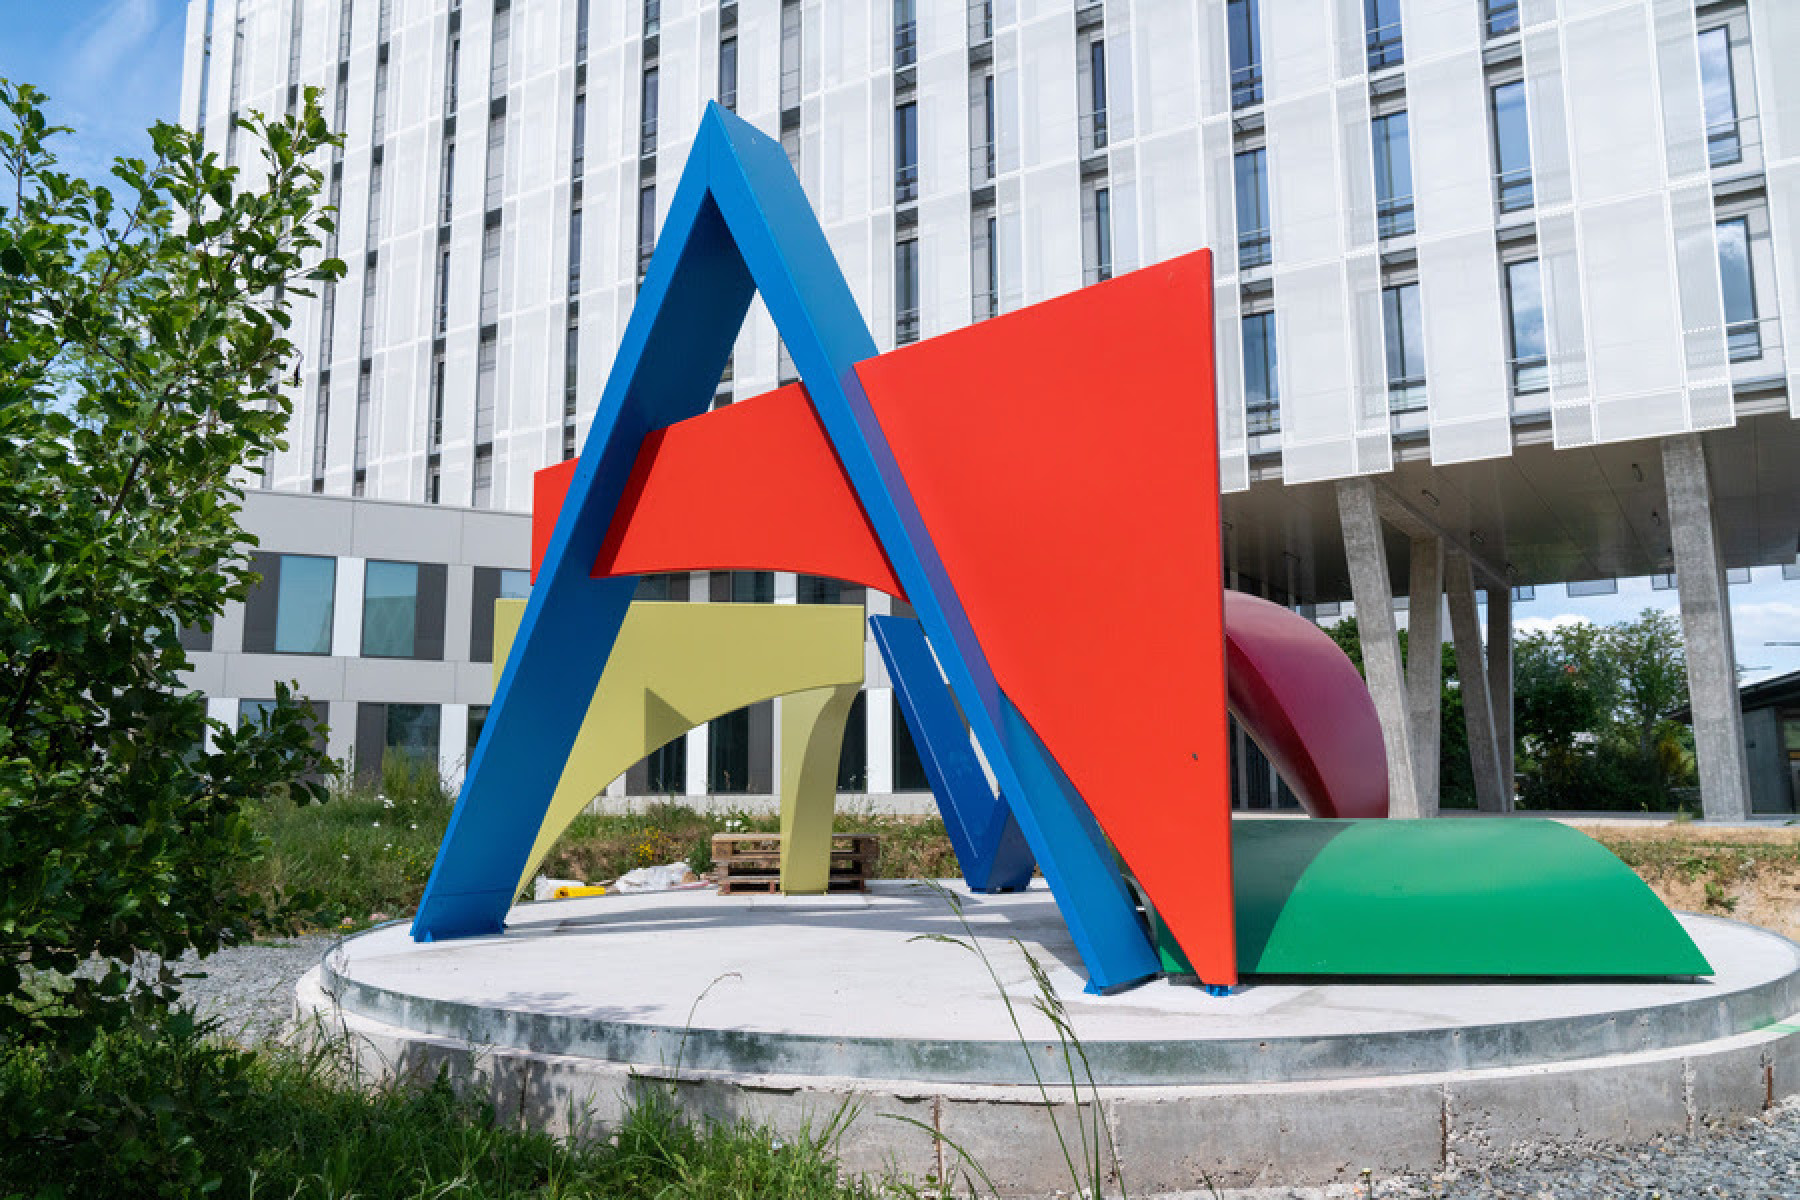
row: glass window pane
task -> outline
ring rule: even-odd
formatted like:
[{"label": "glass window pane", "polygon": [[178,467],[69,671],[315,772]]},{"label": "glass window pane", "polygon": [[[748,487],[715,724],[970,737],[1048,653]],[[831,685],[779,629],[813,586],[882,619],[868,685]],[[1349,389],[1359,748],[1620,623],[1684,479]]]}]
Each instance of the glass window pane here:
[{"label": "glass window pane", "polygon": [[1744,361],[1762,356],[1752,263],[1750,259],[1748,218],[1736,218],[1720,222],[1717,227],[1718,251],[1729,352],[1732,361]]},{"label": "glass window pane", "polygon": [[326,557],[282,555],[276,620],[275,651],[279,653],[331,654],[335,577],[335,559]]},{"label": "glass window pane", "polygon": [[1390,404],[1392,411],[1410,411],[1425,406],[1425,379],[1418,285],[1414,283],[1388,288],[1383,290],[1384,346]]},{"label": "glass window pane", "polygon": [[1412,171],[1410,161],[1409,128],[1407,112],[1402,111],[1377,118],[1371,122],[1379,234],[1384,237],[1404,235],[1414,231]]},{"label": "glass window pane", "polygon": [[917,106],[912,102],[895,109],[895,175],[896,203],[909,203],[917,199],[918,172]]},{"label": "glass window pane", "polygon": [[436,763],[439,753],[440,709],[438,705],[402,704],[387,704],[386,709],[386,734],[385,749],[388,756],[403,755],[419,763]]},{"label": "glass window pane", "polygon": [[1548,388],[1546,338],[1539,263],[1536,259],[1508,264],[1506,274],[1513,385],[1516,393],[1542,392]]},{"label": "glass window pane", "polygon": [[1529,208],[1533,202],[1532,191],[1530,147],[1523,80],[1495,86],[1491,95],[1493,111],[1498,195],[1500,210],[1506,212]]},{"label": "glass window pane", "polygon": [[417,614],[418,564],[371,561],[366,564],[362,652],[364,656],[409,658],[414,655]]},{"label": "glass window pane", "polygon": [[1741,145],[1731,59],[1729,33],[1725,26],[1702,31],[1698,39],[1704,109],[1711,163],[1716,166],[1735,163],[1741,160]]},{"label": "glass window pane", "polygon": [[252,724],[259,724],[266,720],[268,714],[276,708],[276,702],[272,699],[245,699],[239,701],[238,722],[239,727]]},{"label": "glass window pane", "polygon": [[1263,98],[1261,59],[1259,0],[1227,0],[1228,33],[1230,48],[1232,107],[1237,108],[1260,103]]},{"label": "glass window pane", "polygon": [[1276,433],[1280,428],[1279,394],[1274,323],[1272,312],[1244,316],[1242,323],[1246,408],[1248,431],[1252,434]]},{"label": "glass window pane", "polygon": [[1270,247],[1266,161],[1266,149],[1258,148],[1236,154],[1235,159],[1236,220],[1239,246],[1239,268],[1268,264],[1270,260]]},{"label": "glass window pane", "polygon": [[1396,65],[1403,61],[1403,55],[1400,0],[1365,0],[1365,20],[1369,69],[1373,70]]},{"label": "glass window pane", "polygon": [[499,574],[499,597],[509,599],[525,599],[529,598],[531,584],[529,571],[524,569],[500,569]]}]

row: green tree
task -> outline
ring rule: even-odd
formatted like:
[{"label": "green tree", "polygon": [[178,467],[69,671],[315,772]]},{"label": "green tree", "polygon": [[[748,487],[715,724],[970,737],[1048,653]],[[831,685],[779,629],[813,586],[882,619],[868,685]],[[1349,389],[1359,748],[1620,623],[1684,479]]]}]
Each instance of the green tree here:
[{"label": "green tree", "polygon": [[205,628],[255,581],[237,519],[237,481],[279,446],[291,409],[281,385],[292,364],[285,296],[344,270],[318,253],[330,220],[316,209],[319,150],[333,141],[311,89],[299,119],[239,122],[263,156],[254,188],[202,147],[198,135],[163,123],[153,128],[150,159],[118,159],[105,186],[59,172],[43,93],[0,79],[0,879],[0,1037],[58,1037],[68,1048],[173,998],[166,967],[144,988],[130,988],[126,966],[146,951],[165,958],[242,937],[261,902],[235,888],[234,871],[259,848],[243,805],[317,767],[310,713],[286,696],[266,720],[239,730],[206,719],[203,699],[183,691],[181,628]]}]

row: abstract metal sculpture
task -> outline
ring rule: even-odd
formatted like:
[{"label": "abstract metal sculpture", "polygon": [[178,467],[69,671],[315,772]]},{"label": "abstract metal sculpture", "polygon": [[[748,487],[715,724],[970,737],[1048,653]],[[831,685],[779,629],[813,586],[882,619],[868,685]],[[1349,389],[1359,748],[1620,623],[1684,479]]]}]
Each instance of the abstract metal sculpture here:
[{"label": "abstract metal sculpture", "polygon": [[[1209,256],[1204,250],[879,357],[780,145],[714,105],[707,110],[579,461],[539,476],[534,544],[542,567],[413,929],[420,940],[498,932],[594,687],[614,651],[637,574],[672,570],[775,569],[834,576],[907,599],[919,623],[875,626],[966,873],[979,888],[1019,887],[1036,861],[1053,893],[1096,992],[1130,986],[1166,970],[1176,953],[1210,986],[1238,980],[1246,887],[1235,887],[1227,737],[1228,703],[1317,816],[1384,816],[1387,772],[1372,706],[1355,670],[1328,639],[1295,614],[1222,591]],[[705,412],[753,293],[760,292],[805,384]],[[1691,970],[1692,959],[1646,954],[1635,973]],[[971,735],[996,779],[997,792],[971,774]],[[1157,941],[1133,895],[1145,896]]]}]

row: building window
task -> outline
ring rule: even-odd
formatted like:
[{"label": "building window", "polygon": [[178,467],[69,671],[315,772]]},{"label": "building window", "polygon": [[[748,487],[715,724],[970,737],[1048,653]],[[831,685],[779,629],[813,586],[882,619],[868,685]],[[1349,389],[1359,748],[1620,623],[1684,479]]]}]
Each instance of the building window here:
[{"label": "building window", "polygon": [[367,465],[371,401],[372,371],[365,367],[359,374],[355,413],[355,437],[353,455],[353,468],[360,473]]},{"label": "building window", "polygon": [[1512,386],[1515,394],[1524,395],[1548,391],[1547,346],[1539,261],[1534,259],[1506,264],[1505,278],[1509,315],[1509,332]]},{"label": "building window", "polygon": [[916,0],[894,0],[894,65],[896,69],[911,67],[917,62]]},{"label": "building window", "polygon": [[1425,371],[1418,283],[1410,283],[1383,289],[1383,309],[1386,366],[1390,409],[1395,412],[1415,411],[1426,406]]},{"label": "building window", "polygon": [[323,477],[326,471],[328,452],[330,383],[328,373],[322,373],[317,383],[316,396],[313,459],[313,479],[315,492],[322,491]]},{"label": "building window", "polygon": [[495,12],[493,22],[490,79],[490,98],[502,96],[506,90],[510,50],[510,9],[501,9]]},{"label": "building window", "polygon": [[585,63],[588,55],[589,37],[589,0],[577,0],[576,18],[577,20],[575,42],[575,59],[577,63]]},{"label": "building window", "polygon": [[418,620],[419,566],[413,563],[371,561],[366,564],[363,606],[362,655],[368,657],[413,658]]},{"label": "building window", "polygon": [[483,337],[479,345],[474,421],[474,442],[478,447],[491,443],[494,436],[497,377],[497,339],[491,335]]},{"label": "building window", "polygon": [[800,103],[802,79],[801,56],[801,12],[798,0],[784,0],[781,13],[780,78],[780,104],[783,111],[797,109]]},{"label": "building window", "polygon": [[428,452],[435,454],[442,449],[445,406],[446,358],[442,349],[434,351],[432,363],[430,406],[430,421],[428,433]]},{"label": "building window", "polygon": [[1111,279],[1113,272],[1110,190],[1107,186],[1084,186],[1083,203],[1084,285]]},{"label": "building window", "polygon": [[708,722],[708,792],[715,794],[736,794],[749,792],[750,736],[750,712],[748,708],[741,708]]},{"label": "building window", "polygon": [[918,340],[920,331],[920,292],[918,272],[918,243],[916,238],[907,238],[896,243],[895,279],[896,342],[903,345]]},{"label": "building window", "polygon": [[1519,0],[1485,0],[1485,24],[1487,36],[1491,38],[1518,32],[1519,27]]},{"label": "building window", "polygon": [[867,716],[866,691],[859,691],[852,702],[846,718],[835,783],[836,791],[846,793],[866,793],[868,789],[867,754]]},{"label": "building window", "polygon": [[1403,62],[1403,54],[1400,0],[1365,0],[1365,20],[1368,69],[1374,71],[1398,65]]},{"label": "building window", "polygon": [[374,266],[367,266],[365,270],[364,284],[361,301],[359,337],[359,358],[365,360],[369,358],[372,352],[378,285],[378,272]]},{"label": "building window", "polygon": [[384,138],[387,101],[387,64],[384,59],[377,62],[375,74],[371,141],[372,145],[380,145]]},{"label": "building window", "polygon": [[735,111],[737,91],[738,45],[737,36],[725,37],[720,43],[718,89],[719,103],[728,110]]},{"label": "building window", "polygon": [[470,662],[491,662],[493,657],[496,601],[503,599],[528,599],[530,592],[530,574],[528,570],[484,567],[473,568],[471,617]]},{"label": "building window", "polygon": [[1742,146],[1731,53],[1729,30],[1722,26],[1701,31],[1699,35],[1699,55],[1710,161],[1714,167],[1739,163],[1742,158]]},{"label": "building window", "polygon": [[643,73],[641,95],[640,152],[641,156],[651,156],[657,152],[658,136],[659,68],[653,65],[646,68]]},{"label": "building window", "polygon": [[383,163],[377,159],[371,166],[368,207],[365,240],[366,247],[372,251],[376,248],[380,239],[383,187]]},{"label": "building window", "polygon": [[434,765],[438,762],[441,713],[440,706],[433,704],[386,704],[383,748],[385,760],[389,756],[399,757],[415,767]]},{"label": "building window", "polygon": [[895,792],[907,792],[928,791],[930,786],[921,758],[900,704],[894,702],[891,706],[892,785]]},{"label": "building window", "polygon": [[1271,261],[1271,248],[1266,151],[1263,147],[1235,154],[1235,195],[1239,269],[1265,265]]},{"label": "building window", "polygon": [[481,325],[488,326],[497,323],[500,281],[501,227],[496,224],[490,224],[483,229],[479,319]]},{"label": "building window", "polygon": [[455,161],[455,141],[446,139],[443,147],[440,170],[439,224],[449,224],[453,210],[453,192]]},{"label": "building window", "polygon": [[1523,80],[1493,86],[1491,96],[1498,205],[1502,214],[1530,208],[1534,202],[1529,139]]},{"label": "building window", "polygon": [[911,204],[918,199],[918,151],[917,104],[908,102],[895,108],[895,204],[900,205]]},{"label": "building window", "polygon": [[1263,100],[1262,51],[1260,32],[1260,0],[1227,0],[1227,11],[1231,82],[1231,99],[1233,109],[1259,104]]},{"label": "building window", "polygon": [[801,164],[801,152],[798,126],[782,129],[780,137],[780,143],[793,171],[798,175]]},{"label": "building window", "polygon": [[1737,217],[1718,222],[1717,235],[1727,340],[1730,360],[1737,363],[1763,357],[1750,249],[1749,223],[1747,217]]},{"label": "building window", "polygon": [[494,469],[491,445],[477,447],[473,465],[473,472],[471,494],[471,506],[480,509],[491,507]]},{"label": "building window", "polygon": [[571,175],[573,180],[582,180],[585,172],[585,132],[587,103],[585,91],[577,94],[573,102],[571,151]]},{"label": "building window", "polygon": [[658,36],[660,32],[660,17],[661,5],[660,0],[645,0],[644,7],[644,36],[648,38]]},{"label": "building window", "polygon": [[441,338],[446,333],[449,297],[450,271],[450,247],[448,243],[442,243],[438,246],[437,259],[435,313],[435,334]]},{"label": "building window", "polygon": [[730,575],[730,601],[734,603],[753,603],[768,604],[774,601],[774,579],[772,571],[732,571]]},{"label": "building window", "polygon": [[971,187],[979,188],[993,181],[996,173],[996,129],[995,78],[990,70],[972,81],[971,92],[972,115],[971,158]]},{"label": "building window", "polygon": [[686,737],[676,738],[648,755],[644,761],[646,768],[646,793],[652,795],[680,795],[685,793],[686,783]]},{"label": "building window", "polygon": [[784,339],[778,338],[778,363],[777,380],[779,387],[798,381],[798,372]]},{"label": "building window", "polygon": [[637,273],[640,284],[644,277],[654,251],[656,236],[656,199],[654,182],[647,182],[642,185],[639,194],[637,240]]},{"label": "building window", "polygon": [[465,763],[471,761],[477,747],[491,707],[487,705],[471,705],[468,709],[466,722]]},{"label": "building window", "polygon": [[972,270],[973,320],[978,321],[998,316],[999,311],[998,292],[997,219],[990,212],[975,215],[972,222],[971,264]]},{"label": "building window", "polygon": [[1271,312],[1244,315],[1241,322],[1244,366],[1244,382],[1248,432],[1253,435],[1276,433],[1280,428],[1279,384],[1274,316]]},{"label": "building window", "polygon": [[460,59],[461,39],[460,32],[451,33],[447,43],[444,103],[444,112],[446,116],[453,116],[458,108],[460,75]]},{"label": "building window", "polygon": [[330,557],[257,553],[253,554],[253,567],[263,577],[244,602],[244,653],[328,655],[332,652],[336,560]]},{"label": "building window", "polygon": [[993,0],[968,0],[968,38],[970,46],[979,46],[992,41],[994,26]]},{"label": "building window", "polygon": [[505,118],[503,114],[493,114],[488,122],[486,175],[484,191],[484,211],[493,211],[500,208],[503,195],[505,156]]},{"label": "building window", "polygon": [[322,364],[329,365],[334,353],[335,327],[336,287],[335,282],[326,282],[322,288],[320,314],[320,349],[319,356]]},{"label": "building window", "polygon": [[1084,158],[1104,150],[1108,144],[1107,105],[1107,88],[1104,38],[1097,34],[1088,36],[1079,65],[1080,84],[1084,111],[1080,119],[1081,149]]},{"label": "building window", "polygon": [[567,293],[572,296],[579,293],[581,280],[581,255],[583,211],[579,206],[571,210],[569,222],[569,240],[567,262]]},{"label": "building window", "polygon": [[1413,189],[1408,116],[1404,110],[1375,118],[1371,123],[1379,236],[1386,238],[1414,233]]}]

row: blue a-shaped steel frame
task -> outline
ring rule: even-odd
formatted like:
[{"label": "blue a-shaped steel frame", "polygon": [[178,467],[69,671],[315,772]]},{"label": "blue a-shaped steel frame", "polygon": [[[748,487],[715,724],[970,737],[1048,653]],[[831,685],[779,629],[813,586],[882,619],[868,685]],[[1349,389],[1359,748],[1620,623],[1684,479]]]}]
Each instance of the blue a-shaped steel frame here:
[{"label": "blue a-shaped steel frame", "polygon": [[1029,885],[1036,863],[1010,806],[991,789],[918,620],[891,616],[871,616],[869,623],[893,687],[895,698],[918,751],[931,790],[939,800],[947,831],[970,888],[983,892],[1017,891]]},{"label": "blue a-shaped steel frame", "polygon": [[413,927],[414,938],[429,940],[500,933],[514,888],[634,592],[633,578],[593,579],[591,572],[646,434],[705,411],[755,292],[761,295],[897,577],[944,667],[945,675],[1049,884],[1089,973],[1090,990],[1111,991],[1155,976],[1160,965],[1112,853],[1090,812],[994,678],[853,367],[878,352],[781,145],[714,104],[707,108],[606,385]]}]

